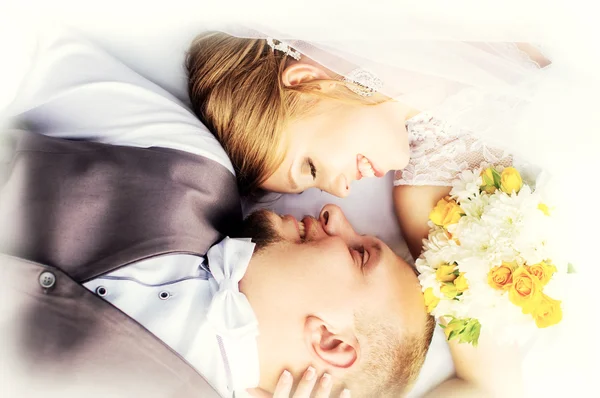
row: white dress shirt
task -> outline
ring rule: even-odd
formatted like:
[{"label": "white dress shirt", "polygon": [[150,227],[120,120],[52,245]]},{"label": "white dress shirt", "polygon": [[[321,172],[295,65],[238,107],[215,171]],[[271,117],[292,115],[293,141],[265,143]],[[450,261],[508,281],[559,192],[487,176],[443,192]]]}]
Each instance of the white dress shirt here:
[{"label": "white dress shirt", "polygon": [[[19,50],[22,75],[10,75],[11,83],[3,87],[12,87],[19,90],[0,104],[0,115],[18,117],[32,131],[51,136],[69,139],[79,139],[126,146],[171,148],[189,152],[214,160],[234,173],[232,165],[219,143],[185,105],[165,90],[138,74],[104,51],[77,34],[60,26],[44,26],[36,33],[26,29],[11,32],[14,42],[23,43]],[[86,283],[85,287],[95,292],[137,321],[168,345],[194,367],[224,396],[231,395],[232,390],[257,387],[259,372],[256,336],[249,333],[238,338],[228,337],[217,339],[215,328],[205,318],[213,298],[219,291],[218,284],[205,267],[206,259],[191,255],[167,255],[135,263]],[[248,303],[241,318],[254,318],[254,314]]]},{"label": "white dress shirt", "polygon": [[[209,250],[208,257],[212,273],[208,270],[204,259],[190,255],[169,255],[138,262],[104,275],[84,284],[86,288],[105,299],[141,324],[180,355],[203,375],[222,396],[229,396],[235,391],[258,386],[259,374],[257,342],[258,324],[248,301],[238,288],[238,284],[245,272],[255,245],[245,240],[227,238]],[[243,260],[231,253],[231,245],[241,245]],[[222,278],[214,279],[224,268],[231,270]],[[228,248],[228,259],[220,254]]]}]

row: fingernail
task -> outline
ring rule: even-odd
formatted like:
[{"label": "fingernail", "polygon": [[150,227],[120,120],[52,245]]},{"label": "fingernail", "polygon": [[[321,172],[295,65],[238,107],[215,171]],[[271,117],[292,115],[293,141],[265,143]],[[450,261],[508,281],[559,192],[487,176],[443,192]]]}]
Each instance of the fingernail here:
[{"label": "fingernail", "polygon": [[344,389],[340,395],[340,398],[349,398],[351,397],[350,392],[350,390],[346,389]]},{"label": "fingernail", "polygon": [[323,217],[325,221],[325,225],[327,225],[329,217],[329,215],[328,211],[326,211],[323,213]]},{"label": "fingernail", "polygon": [[329,374],[325,373],[322,377],[322,381],[321,382],[324,387],[329,387],[331,384],[331,377]]},{"label": "fingernail", "polygon": [[286,383],[288,383],[292,381],[292,376],[290,372],[286,370],[285,369],[282,375],[282,380]]},{"label": "fingernail", "polygon": [[314,368],[312,367],[310,367],[306,370],[305,375],[305,380],[309,381],[313,379],[315,376],[316,372]]}]

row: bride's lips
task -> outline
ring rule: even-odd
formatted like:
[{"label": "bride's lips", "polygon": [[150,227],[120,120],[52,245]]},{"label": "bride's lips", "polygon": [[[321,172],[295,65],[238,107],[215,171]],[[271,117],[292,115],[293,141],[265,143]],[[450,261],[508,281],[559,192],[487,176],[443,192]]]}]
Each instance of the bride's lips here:
[{"label": "bride's lips", "polygon": [[368,161],[373,171],[375,177],[382,177],[387,173],[385,172],[384,172],[375,165],[370,159],[363,155],[358,154],[357,159],[357,163],[356,180],[360,180],[364,178],[359,166],[360,160],[364,158]]},{"label": "bride's lips", "polygon": [[375,174],[375,176],[379,178],[384,176],[387,173],[385,172],[384,172],[380,169],[379,169],[375,163],[374,163],[369,159],[368,159]]}]

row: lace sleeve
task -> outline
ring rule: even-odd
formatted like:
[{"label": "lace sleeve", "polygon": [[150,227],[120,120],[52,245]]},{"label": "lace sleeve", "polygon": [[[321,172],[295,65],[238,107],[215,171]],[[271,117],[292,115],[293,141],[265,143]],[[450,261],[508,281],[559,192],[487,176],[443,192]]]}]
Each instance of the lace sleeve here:
[{"label": "lace sleeve", "polygon": [[483,163],[508,167],[512,165],[512,156],[500,149],[488,146],[474,135],[467,132],[453,129],[428,115],[422,115],[416,119],[411,119],[407,124],[411,154],[411,158],[406,168],[395,172],[394,185],[418,185],[451,186],[454,179],[464,170],[476,168]]}]

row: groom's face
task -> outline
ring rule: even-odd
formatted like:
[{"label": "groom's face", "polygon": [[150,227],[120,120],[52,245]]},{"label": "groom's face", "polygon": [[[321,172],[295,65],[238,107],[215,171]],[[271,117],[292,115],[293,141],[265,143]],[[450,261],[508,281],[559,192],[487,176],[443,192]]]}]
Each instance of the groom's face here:
[{"label": "groom's face", "polygon": [[[426,317],[421,290],[414,270],[377,237],[357,235],[338,206],[328,205],[323,208],[318,218],[306,217],[300,222],[290,216],[281,216],[265,211],[256,212],[246,220],[245,236],[252,237],[258,248],[240,285],[241,290],[247,295],[261,323],[261,328],[281,328],[283,324],[301,323],[305,317],[313,315],[326,316],[333,326],[346,327],[357,312],[396,318],[404,329],[411,329],[410,325],[421,326]],[[303,223],[305,234],[301,233]]]}]

